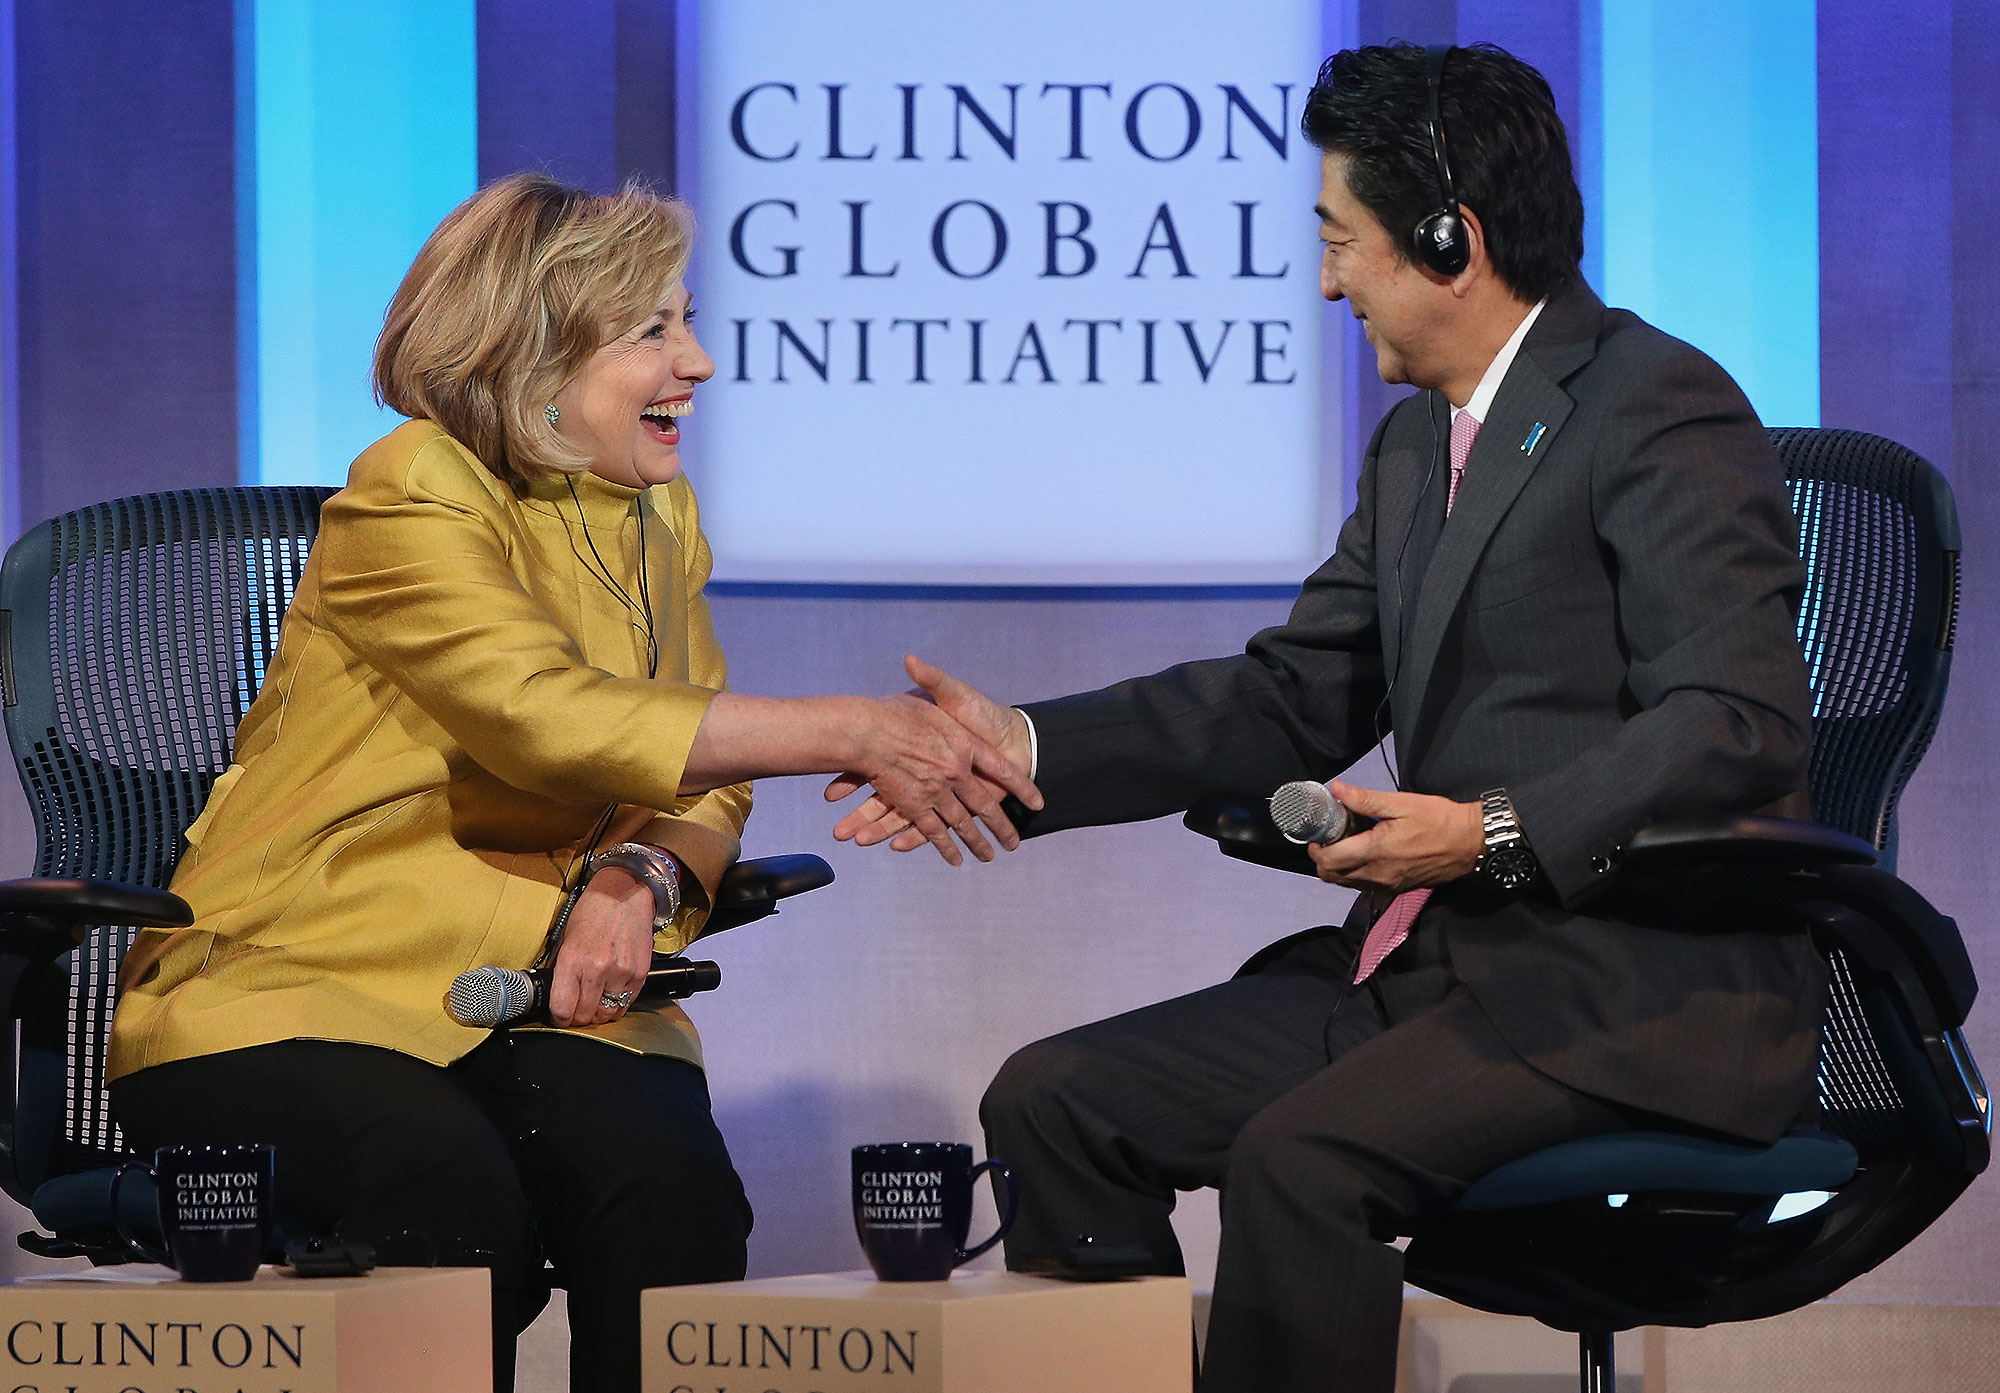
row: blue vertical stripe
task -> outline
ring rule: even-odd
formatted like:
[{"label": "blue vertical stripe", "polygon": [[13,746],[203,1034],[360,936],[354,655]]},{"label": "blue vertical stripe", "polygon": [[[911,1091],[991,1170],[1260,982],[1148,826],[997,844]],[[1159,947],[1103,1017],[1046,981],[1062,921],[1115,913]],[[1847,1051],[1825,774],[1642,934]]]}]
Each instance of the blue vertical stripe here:
[{"label": "blue vertical stripe", "polygon": [[1819,285],[1816,19],[1814,0],[1740,0],[1722,7],[1700,0],[1619,0],[1601,5],[1602,203],[1603,286],[1607,298],[1707,351],[1735,376],[1767,423],[1815,426],[1819,420]]},{"label": "blue vertical stripe", "polygon": [[1602,295],[1604,287],[1604,240],[1603,205],[1604,176],[1603,25],[1598,0],[1575,0],[1578,12],[1578,119],[1570,134],[1577,179],[1586,210],[1585,244],[1582,268],[1585,279]]},{"label": "blue vertical stripe", "polygon": [[243,275],[254,287],[256,309],[245,330],[245,362],[254,362],[256,381],[244,391],[244,432],[256,442],[242,474],[269,483],[341,482],[352,457],[398,419],[372,401],[369,365],[383,310],[427,233],[477,185],[475,6],[472,0],[435,0],[417,7],[390,0],[239,0],[251,13],[239,27],[251,40],[253,96],[240,117],[253,125],[254,264]]}]

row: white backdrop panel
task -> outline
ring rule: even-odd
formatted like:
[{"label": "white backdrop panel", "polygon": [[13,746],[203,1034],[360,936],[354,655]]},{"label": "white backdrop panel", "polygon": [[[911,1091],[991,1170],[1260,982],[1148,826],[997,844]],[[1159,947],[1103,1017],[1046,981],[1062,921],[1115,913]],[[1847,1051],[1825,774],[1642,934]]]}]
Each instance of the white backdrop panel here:
[{"label": "white backdrop panel", "polygon": [[693,282],[720,389],[703,393],[690,437],[720,578],[764,580],[1217,582],[1295,580],[1318,560],[1321,349],[1314,214],[1319,156],[1296,130],[1322,22],[1318,3],[1266,3],[1219,24],[1213,7],[1180,0],[1101,6],[1034,0],[974,12],[895,0],[831,8],[809,0],[704,8],[691,64],[696,140],[691,181],[705,230]]}]

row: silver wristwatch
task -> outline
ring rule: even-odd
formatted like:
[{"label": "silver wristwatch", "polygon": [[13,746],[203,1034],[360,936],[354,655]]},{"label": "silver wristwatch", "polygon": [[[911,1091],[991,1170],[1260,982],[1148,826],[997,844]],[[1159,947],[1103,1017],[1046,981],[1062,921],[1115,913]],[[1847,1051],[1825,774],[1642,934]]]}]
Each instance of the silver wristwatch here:
[{"label": "silver wristwatch", "polygon": [[662,933],[671,930],[682,905],[679,868],[674,858],[657,848],[637,842],[622,842],[592,855],[586,869],[586,881],[604,867],[611,866],[626,870],[650,889],[654,899],[654,933]]},{"label": "silver wristwatch", "polygon": [[1539,864],[1521,829],[1511,800],[1503,787],[1485,792],[1481,798],[1485,848],[1475,867],[1501,888],[1509,891],[1521,889],[1534,880],[1539,871]]}]

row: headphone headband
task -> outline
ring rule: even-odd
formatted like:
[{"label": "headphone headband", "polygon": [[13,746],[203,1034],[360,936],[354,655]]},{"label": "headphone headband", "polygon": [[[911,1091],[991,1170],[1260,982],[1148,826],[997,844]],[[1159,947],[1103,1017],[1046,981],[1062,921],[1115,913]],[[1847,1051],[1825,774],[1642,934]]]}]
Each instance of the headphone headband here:
[{"label": "headphone headband", "polygon": [[1458,202],[1449,162],[1441,106],[1443,80],[1446,63],[1456,47],[1451,45],[1432,45],[1427,48],[1428,74],[1429,131],[1437,172],[1442,210],[1458,212]]}]

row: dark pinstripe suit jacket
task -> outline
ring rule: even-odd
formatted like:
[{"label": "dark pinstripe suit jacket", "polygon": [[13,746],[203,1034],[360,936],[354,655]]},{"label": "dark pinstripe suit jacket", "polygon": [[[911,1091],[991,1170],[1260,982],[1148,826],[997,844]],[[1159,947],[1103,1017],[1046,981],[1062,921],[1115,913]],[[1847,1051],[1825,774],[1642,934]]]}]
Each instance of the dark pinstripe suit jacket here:
[{"label": "dark pinstripe suit jacket", "polygon": [[1430,546],[1408,547],[1427,479],[1440,472],[1448,407],[1431,391],[1401,402],[1377,429],[1336,554],[1308,579],[1287,623],[1254,636],[1245,652],[1027,708],[1038,729],[1044,811],[1026,820],[1025,832],[1161,816],[1214,793],[1265,793],[1287,779],[1333,777],[1369,749],[1385,694],[1407,788],[1470,802],[1493,786],[1507,787],[1550,884],[1539,896],[1503,896],[1469,880],[1440,888],[1417,930],[1444,934],[1455,968],[1506,1040],[1543,1072],[1600,1097],[1733,1134],[1768,1139],[1795,1117],[1810,1087],[1823,995],[1820,964],[1803,937],[1642,927],[1613,911],[1617,851],[1635,830],[1656,820],[1767,808],[1804,811],[1810,704],[1793,618],[1804,580],[1778,462],[1747,399],[1712,360],[1624,311],[1608,311],[1580,281],[1549,300],[1488,411],[1455,506]]}]

